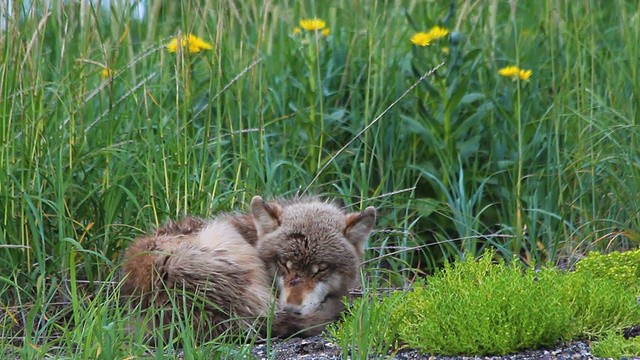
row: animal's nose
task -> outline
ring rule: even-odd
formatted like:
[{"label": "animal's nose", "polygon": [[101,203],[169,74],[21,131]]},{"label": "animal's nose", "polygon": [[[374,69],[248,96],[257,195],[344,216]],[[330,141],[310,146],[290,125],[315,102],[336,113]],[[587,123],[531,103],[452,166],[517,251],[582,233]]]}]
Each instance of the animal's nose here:
[{"label": "animal's nose", "polygon": [[286,312],[296,315],[301,315],[302,313],[300,308],[298,307],[287,304],[288,305],[285,305],[283,310]]}]

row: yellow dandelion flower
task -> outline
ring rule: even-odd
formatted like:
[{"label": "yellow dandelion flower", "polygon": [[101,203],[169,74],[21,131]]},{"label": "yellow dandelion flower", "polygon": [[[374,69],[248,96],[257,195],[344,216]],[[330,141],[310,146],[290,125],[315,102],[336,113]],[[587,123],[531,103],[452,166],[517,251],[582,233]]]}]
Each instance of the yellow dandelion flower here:
[{"label": "yellow dandelion flower", "polygon": [[101,77],[104,79],[111,77],[113,75],[113,71],[112,70],[108,68],[104,68],[100,73]]},{"label": "yellow dandelion flower", "polygon": [[[207,50],[212,49],[212,45],[208,43],[194,35],[190,34],[185,34],[187,35],[182,36],[180,43],[180,47],[183,48],[187,47],[189,53],[195,53],[199,52],[203,50]],[[167,49],[171,52],[176,52],[178,48],[178,37],[172,39],[170,43],[167,45]]]},{"label": "yellow dandelion flower", "polygon": [[323,32],[321,32],[323,36],[329,36],[331,32],[329,28],[325,28],[325,29],[321,31]]},{"label": "yellow dandelion flower", "polygon": [[414,44],[420,46],[426,46],[430,44],[432,40],[432,38],[428,36],[428,34],[424,32],[420,32],[413,35],[410,41]]},{"label": "yellow dandelion flower", "polygon": [[525,70],[521,69],[518,74],[520,79],[520,80],[527,81],[528,81],[530,77],[532,74],[532,70]]},{"label": "yellow dandelion flower", "polygon": [[315,31],[325,29],[326,25],[325,21],[320,19],[307,19],[299,21],[300,27],[308,31]]},{"label": "yellow dandelion flower", "polygon": [[299,34],[301,31],[299,27],[294,27],[293,31],[291,32],[295,35]]},{"label": "yellow dandelion flower", "polygon": [[449,30],[448,29],[437,26],[434,26],[429,32],[429,33],[434,39],[435,40],[442,38],[448,35],[449,34]]},{"label": "yellow dandelion flower", "polygon": [[514,66],[508,66],[498,70],[498,74],[502,76],[509,77],[519,76],[518,75],[520,70],[518,67]]},{"label": "yellow dandelion flower", "polygon": [[514,81],[518,78],[523,81],[528,81],[532,74],[532,70],[528,70],[522,69],[516,66],[508,66],[498,70],[499,75],[512,78]]},{"label": "yellow dandelion flower", "polygon": [[414,44],[420,46],[427,46],[431,44],[435,40],[437,40],[446,36],[449,34],[449,30],[438,26],[434,26],[429,32],[419,32],[413,35],[410,41]]}]

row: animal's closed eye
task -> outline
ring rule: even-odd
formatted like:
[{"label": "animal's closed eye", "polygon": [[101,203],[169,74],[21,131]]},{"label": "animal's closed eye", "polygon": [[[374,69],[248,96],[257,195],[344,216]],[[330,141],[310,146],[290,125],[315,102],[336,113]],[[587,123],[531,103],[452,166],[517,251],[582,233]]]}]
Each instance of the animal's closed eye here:
[{"label": "animal's closed eye", "polygon": [[314,264],[311,269],[313,274],[319,274],[324,272],[329,269],[329,265],[326,263],[321,263],[319,264]]},{"label": "animal's closed eye", "polygon": [[335,295],[331,294],[327,294],[323,299],[321,302],[321,304],[325,304],[328,300],[335,299],[336,297]]},{"label": "animal's closed eye", "polygon": [[289,237],[296,240],[302,240],[306,239],[306,236],[302,233],[298,232],[294,232],[294,233],[289,234]]},{"label": "animal's closed eye", "polygon": [[289,271],[290,270],[291,270],[293,266],[293,262],[290,260],[288,260],[286,261],[280,258],[278,258],[277,261],[278,265],[285,270]]}]

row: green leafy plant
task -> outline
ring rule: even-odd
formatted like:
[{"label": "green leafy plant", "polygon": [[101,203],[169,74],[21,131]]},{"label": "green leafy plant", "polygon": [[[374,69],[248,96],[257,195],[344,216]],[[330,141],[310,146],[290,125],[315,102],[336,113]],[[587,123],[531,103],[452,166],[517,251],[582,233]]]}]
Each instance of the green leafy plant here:
[{"label": "green leafy plant", "polygon": [[505,354],[524,349],[551,345],[571,336],[571,327],[565,326],[571,323],[571,314],[561,290],[569,284],[556,270],[544,268],[539,272],[523,269],[516,260],[508,266],[501,263],[495,266],[492,254],[486,254],[478,261],[456,262],[452,265],[446,265],[444,270],[427,279],[425,283],[419,282],[405,296],[405,303],[397,308],[399,312],[398,318],[407,323],[401,328],[400,337],[412,347],[417,347],[428,353],[453,355],[460,354]]},{"label": "green leafy plant", "polygon": [[[362,338],[374,334],[382,338],[375,343],[359,345],[401,344],[420,349],[425,353],[451,355],[478,355],[505,354],[557,344],[563,340],[600,337],[611,331],[620,331],[627,327],[640,323],[640,308],[633,294],[624,286],[608,279],[596,278],[584,273],[565,274],[556,268],[543,267],[537,271],[523,266],[521,262],[514,260],[507,266],[502,259],[495,263],[495,252],[488,252],[476,261],[457,261],[423,280],[416,281],[410,291],[393,294],[373,303],[367,310],[372,315],[363,320],[363,304],[357,302],[351,315],[345,318],[344,324],[334,328],[333,335],[339,339]],[[356,335],[351,330],[365,323]],[[383,326],[393,331],[379,331]]]},{"label": "green leafy plant", "polygon": [[598,278],[586,273],[570,273],[565,276],[568,281],[568,287],[562,291],[568,296],[568,302],[572,315],[572,324],[575,328],[574,338],[578,337],[596,339],[601,337],[610,331],[621,331],[626,328],[640,324],[640,305],[637,301],[636,293],[627,287],[607,278]]},{"label": "green leafy plant", "polygon": [[633,289],[636,293],[640,293],[640,250],[634,250],[632,251],[621,252],[615,251],[605,255],[595,251],[589,252],[587,256],[576,263],[576,273],[584,273],[597,278],[610,279],[615,282]]},{"label": "green leafy plant", "polygon": [[640,356],[640,337],[635,337],[627,339],[622,335],[611,331],[607,336],[600,340],[591,344],[591,351],[594,356],[605,358],[612,358],[618,360],[625,358],[637,357]]}]

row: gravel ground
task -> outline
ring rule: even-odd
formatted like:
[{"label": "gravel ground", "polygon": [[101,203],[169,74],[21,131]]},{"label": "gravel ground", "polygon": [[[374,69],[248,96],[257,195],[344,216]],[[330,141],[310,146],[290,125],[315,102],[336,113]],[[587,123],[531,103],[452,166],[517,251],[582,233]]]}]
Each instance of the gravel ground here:
[{"label": "gravel ground", "polygon": [[[252,359],[269,360],[291,360],[295,359],[310,360],[342,360],[342,352],[339,346],[321,336],[317,336],[304,339],[294,338],[285,341],[274,339],[271,344],[271,354],[267,353],[265,344],[260,344],[254,347]],[[521,353],[503,356],[465,357],[434,356],[421,354],[417,351],[408,349],[402,350],[391,357],[387,357],[371,355],[368,359],[415,360],[520,360],[539,359],[548,360],[557,359],[561,360],[578,359],[602,359],[592,355],[588,344],[583,341],[575,341],[552,349],[529,350]],[[0,359],[22,359],[19,355],[14,353],[9,349],[0,349]],[[182,350],[176,354],[178,359],[183,359]],[[628,358],[628,360],[640,360],[640,357]],[[157,357],[153,352],[148,356]]]},{"label": "gravel ground", "polygon": [[[320,336],[303,339],[296,338],[285,341],[278,340],[271,342],[273,357],[266,354],[266,345],[262,344],[255,347],[253,354],[259,359],[263,360],[271,359],[284,360],[295,359],[318,360],[334,360],[342,359],[342,353],[341,348],[337,345]],[[503,356],[471,357],[459,357],[437,356],[424,355],[415,350],[402,350],[388,359],[403,360],[423,359],[426,360],[452,360],[456,359],[477,360],[483,359],[498,360],[553,359],[602,359],[593,356],[587,343],[582,341],[576,341],[565,345],[559,346],[553,349],[547,349],[533,350],[511,355]],[[371,356],[370,359],[375,359],[375,356]]]}]

